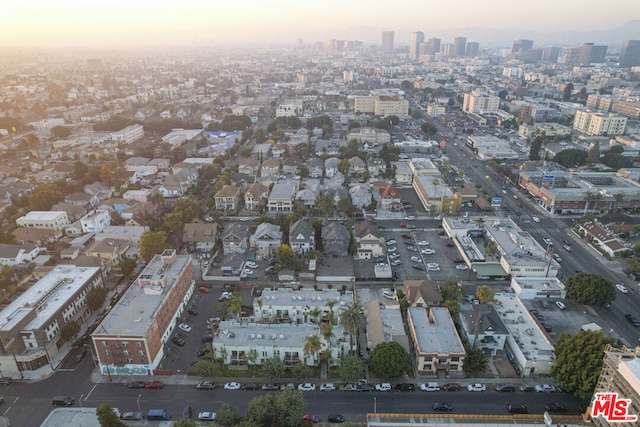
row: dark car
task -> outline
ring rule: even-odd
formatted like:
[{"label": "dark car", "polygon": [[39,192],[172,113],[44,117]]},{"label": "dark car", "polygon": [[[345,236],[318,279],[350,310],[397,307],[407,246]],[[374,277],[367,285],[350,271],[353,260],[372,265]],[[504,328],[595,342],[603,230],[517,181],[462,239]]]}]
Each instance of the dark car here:
[{"label": "dark car", "polygon": [[625,319],[631,324],[635,327],[640,327],[640,320],[637,319],[637,318],[630,314],[625,314]]},{"label": "dark car", "polygon": [[161,389],[164,387],[164,383],[161,381],[158,380],[154,381],[148,382],[144,384],[144,388],[149,389]]},{"label": "dark car", "polygon": [[138,421],[143,419],[143,415],[139,412],[126,412],[121,415],[121,419],[123,420],[127,420]]},{"label": "dark car", "polygon": [[372,385],[368,384],[359,384],[357,387],[357,391],[360,392],[371,392],[375,389],[374,388]]},{"label": "dark car", "polygon": [[453,262],[457,264],[466,262],[461,258],[454,258]]},{"label": "dark car", "polygon": [[460,384],[456,383],[447,383],[442,386],[442,390],[447,391],[459,391],[461,387]]},{"label": "dark car", "polygon": [[136,381],[128,383],[127,387],[130,388],[134,389],[139,388],[145,388],[145,382],[141,381]]},{"label": "dark car", "polygon": [[265,391],[279,391],[279,387],[277,385],[273,384],[266,384],[262,386],[262,390]]},{"label": "dark car", "polygon": [[528,412],[528,407],[523,404],[509,404],[507,405],[507,409],[510,413],[521,414],[527,414]]},{"label": "dark car", "polygon": [[171,342],[176,345],[181,347],[185,345],[186,341],[185,340],[177,336],[172,338]]},{"label": "dark car", "polygon": [[193,315],[197,315],[200,313],[197,310],[193,308],[189,308],[187,311],[189,314]]},{"label": "dark car", "polygon": [[183,408],[182,417],[184,419],[190,419],[192,414],[192,410],[191,406],[186,406]]},{"label": "dark car", "polygon": [[453,405],[449,403],[445,402],[437,402],[433,404],[432,409],[435,411],[452,411],[453,409]]},{"label": "dark car", "polygon": [[213,340],[213,336],[210,334],[206,334],[202,336],[201,340],[203,343],[208,342],[212,342]]},{"label": "dark car", "polygon": [[400,383],[395,386],[397,392],[413,392],[415,389],[415,385],[411,383]]},{"label": "dark car", "polygon": [[328,417],[328,422],[331,423],[341,423],[345,422],[345,417],[339,414],[330,414]]},{"label": "dark car", "polygon": [[495,386],[495,390],[498,392],[515,392],[516,388],[513,384],[500,383],[502,384],[498,384]]},{"label": "dark car", "polygon": [[549,403],[545,406],[545,410],[549,412],[567,412],[567,408],[561,404],[559,403]]},{"label": "dark car", "polygon": [[420,271],[426,271],[426,268],[424,266],[420,265],[413,265],[413,268]]},{"label": "dark car", "polygon": [[75,356],[75,363],[77,363],[81,362],[88,352],[88,351],[85,347],[82,351]]},{"label": "dark car", "polygon": [[259,389],[258,385],[254,383],[248,383],[250,384],[246,384],[240,388],[242,388],[242,390],[250,391],[254,391]]}]

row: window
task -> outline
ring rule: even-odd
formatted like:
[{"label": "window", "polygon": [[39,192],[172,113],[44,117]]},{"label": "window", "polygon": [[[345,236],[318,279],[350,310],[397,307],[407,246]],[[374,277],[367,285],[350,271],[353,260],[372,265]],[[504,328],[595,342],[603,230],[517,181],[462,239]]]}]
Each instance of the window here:
[{"label": "window", "polygon": [[106,356],[108,356],[110,354],[108,350],[106,350],[102,353]]},{"label": "window", "polygon": [[123,340],[122,345],[123,347],[127,347],[128,346],[128,342],[124,341]]},{"label": "window", "polygon": [[102,345],[103,347],[107,347],[108,345],[107,341],[102,341]]},{"label": "window", "polygon": [[129,351],[128,350],[124,350],[123,353],[124,355],[128,356],[129,355]]},{"label": "window", "polygon": [[138,347],[142,347],[142,342],[138,342],[140,341],[136,342],[136,346]]},{"label": "window", "polygon": [[139,351],[138,354],[140,356],[144,356],[145,355],[144,351]]}]

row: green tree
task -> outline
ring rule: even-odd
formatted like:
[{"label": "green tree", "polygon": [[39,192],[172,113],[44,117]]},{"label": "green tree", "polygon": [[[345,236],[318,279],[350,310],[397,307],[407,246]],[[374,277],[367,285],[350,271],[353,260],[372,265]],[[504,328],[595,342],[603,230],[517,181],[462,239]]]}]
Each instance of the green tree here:
[{"label": "green tree", "polygon": [[476,290],[476,298],[483,304],[487,304],[492,302],[493,300],[493,295],[494,297],[493,291],[489,287],[485,285],[480,285]]},{"label": "green tree", "polygon": [[237,318],[241,312],[242,308],[242,299],[240,295],[234,293],[228,300],[227,303],[227,311],[230,312]]},{"label": "green tree", "polygon": [[304,380],[311,377],[313,373],[312,368],[304,362],[297,362],[291,369],[292,373],[296,379],[300,380]]},{"label": "green tree", "polygon": [[441,306],[447,308],[450,312],[450,316],[454,317],[458,316],[460,312],[460,305],[458,301],[454,300],[445,300],[441,305]]},{"label": "green tree", "polygon": [[302,392],[291,390],[286,390],[275,394],[269,394],[253,398],[249,403],[247,413],[248,426],[273,427],[299,427],[303,413],[304,407],[304,401]]},{"label": "green tree", "polygon": [[197,425],[195,421],[191,419],[180,419],[174,423],[174,427],[196,427]]},{"label": "green tree", "polygon": [[600,158],[600,146],[599,142],[596,141],[593,145],[589,151],[586,161],[589,165],[592,165],[598,162]]},{"label": "green tree", "polygon": [[426,122],[421,125],[421,129],[429,139],[436,135],[437,131],[438,131],[436,126],[430,123]]},{"label": "green tree", "polygon": [[321,341],[319,335],[312,335],[307,337],[305,342],[303,346],[303,353],[306,355],[311,355],[313,359],[313,365],[316,366],[317,362],[317,354],[321,348]]},{"label": "green tree", "polygon": [[127,427],[118,417],[118,416],[108,404],[104,403],[98,406],[96,410],[96,414],[101,427]]},{"label": "green tree", "polygon": [[355,383],[360,379],[365,377],[366,373],[366,368],[364,363],[361,358],[354,355],[348,355],[343,358],[338,370],[338,374],[341,379],[348,383]]},{"label": "green tree", "polygon": [[316,197],[315,204],[315,208],[324,216],[330,216],[333,214],[335,207],[331,195],[327,192],[322,191]]},{"label": "green tree", "polygon": [[218,364],[208,359],[202,359],[197,362],[194,367],[194,371],[196,375],[202,378],[213,379],[220,375],[220,370]]},{"label": "green tree", "polygon": [[405,349],[399,344],[395,342],[385,342],[377,345],[370,354],[369,366],[377,376],[384,379],[395,380],[411,369],[411,360],[409,355]]},{"label": "green tree", "polygon": [[74,339],[80,331],[81,327],[75,320],[70,320],[72,321],[67,322],[60,332],[60,339],[64,342],[68,342]]},{"label": "green tree", "polygon": [[300,261],[293,250],[289,245],[284,244],[280,246],[276,255],[277,262],[280,264],[281,268],[285,268],[289,269],[298,270],[300,269]]},{"label": "green tree", "polygon": [[167,234],[163,231],[159,231],[155,232],[151,231],[147,231],[141,235],[140,239],[137,246],[140,254],[140,257],[143,261],[148,262],[157,254],[161,254],[168,247],[167,238]]},{"label": "green tree", "polygon": [[484,250],[487,257],[491,257],[495,255],[498,251],[498,246],[496,242],[492,240],[486,244]]},{"label": "green tree", "polygon": [[222,403],[216,412],[216,417],[215,421],[217,425],[224,427],[232,427],[237,425],[241,422],[243,417],[240,412],[236,407],[226,403]]},{"label": "green tree", "polygon": [[[582,166],[588,163],[588,157],[592,154],[587,153],[583,150],[579,149],[567,149],[561,151],[553,157],[553,161],[562,165],[568,168],[573,168]],[[597,163],[598,158],[596,158]]]},{"label": "green tree", "polygon": [[457,281],[450,279],[442,285],[440,290],[443,300],[446,301],[451,300],[456,301],[460,300],[463,296],[463,292],[462,288]]},{"label": "green tree", "polygon": [[529,155],[529,160],[533,161],[540,160],[540,151],[542,147],[542,139],[539,135],[534,138],[531,144]]},{"label": "green tree", "polygon": [[365,321],[363,311],[356,305],[351,305],[341,312],[340,311],[339,317],[340,323],[344,329],[344,330],[348,332],[350,336],[350,349],[353,350],[354,344],[355,339],[357,343],[357,339],[359,334],[360,329],[364,324]]},{"label": "green tree", "polygon": [[563,332],[557,337],[555,349],[555,363],[551,371],[553,378],[558,381],[570,392],[582,399],[590,399],[593,393],[603,364],[604,351],[607,341],[603,336],[602,332],[586,331],[581,331],[574,336]]},{"label": "green tree", "polygon": [[261,370],[264,375],[271,380],[276,381],[284,377],[285,371],[285,365],[283,361],[278,357],[273,357],[265,360],[262,365]]},{"label": "green tree", "polygon": [[480,349],[475,346],[470,346],[468,342],[465,341],[466,353],[465,359],[463,363],[463,368],[465,372],[469,375],[473,375],[483,371],[487,367],[488,363],[488,359],[485,353]]},{"label": "green tree", "polygon": [[107,294],[107,289],[102,286],[98,286],[90,289],[87,295],[87,305],[90,310],[94,312],[100,308],[103,304],[106,298]]},{"label": "green tree", "polygon": [[570,101],[574,87],[573,83],[569,83],[567,84],[566,84],[563,90],[563,101]]},{"label": "green tree", "polygon": [[579,273],[569,277],[565,283],[567,297],[581,304],[589,305],[606,306],[610,304],[616,297],[616,293],[614,285],[598,274],[586,273]]}]

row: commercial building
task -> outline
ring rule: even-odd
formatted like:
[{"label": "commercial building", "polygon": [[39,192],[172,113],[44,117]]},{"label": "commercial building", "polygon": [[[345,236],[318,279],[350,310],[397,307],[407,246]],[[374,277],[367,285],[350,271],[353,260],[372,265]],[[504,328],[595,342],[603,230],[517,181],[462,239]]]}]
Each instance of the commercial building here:
[{"label": "commercial building", "polygon": [[464,57],[466,52],[466,37],[456,37],[453,42],[452,51],[449,55],[458,58]]},{"label": "commercial building", "polygon": [[53,365],[53,361],[64,348],[61,332],[69,322],[76,322],[81,326],[85,324],[91,312],[87,306],[86,296],[93,287],[103,287],[103,278],[98,267],[78,267],[71,265],[61,265],[56,267],[23,293],[19,295],[6,307],[0,313],[0,365],[3,376],[19,376],[21,371],[35,370],[47,364]]},{"label": "commercial building", "polygon": [[128,144],[138,141],[144,137],[144,130],[142,125],[138,124],[127,126],[127,127],[119,131],[111,133],[111,138],[113,141]]},{"label": "commercial building", "polygon": [[386,52],[393,52],[394,48],[394,32],[392,31],[383,31],[382,34],[382,42],[381,46],[383,51]]},{"label": "commercial building", "polygon": [[531,49],[533,48],[533,40],[521,39],[517,39],[519,40],[514,40],[512,48],[512,53],[515,54],[520,54],[526,52]]},{"label": "commercial building", "polygon": [[102,210],[98,209],[90,212],[80,219],[83,234],[84,233],[93,233],[97,234],[102,232],[106,228],[110,226],[111,222],[111,215],[110,211],[106,210]]},{"label": "commercial building", "polygon": [[589,65],[593,63],[604,63],[607,50],[607,46],[603,45],[596,45],[593,43],[584,43],[582,46],[567,48],[567,53],[565,61],[566,65],[571,67]]},{"label": "commercial building", "polygon": [[97,327],[91,336],[100,371],[104,375],[153,375],[165,353],[171,333],[175,329],[193,291],[195,284],[191,256],[178,255],[175,249],[167,249],[161,254],[153,256],[135,281]]},{"label": "commercial building", "polygon": [[411,41],[409,55],[409,59],[417,59],[420,54],[420,46],[424,41],[425,36],[423,32],[418,31],[411,34]]},{"label": "commercial building", "polygon": [[620,65],[625,67],[640,66],[640,40],[625,40],[622,45],[620,53]]},{"label": "commercial building", "polygon": [[70,223],[66,211],[31,211],[16,220],[16,224],[21,227],[62,231]]},{"label": "commercial building", "polygon": [[466,42],[465,56],[469,58],[473,58],[479,55],[479,43],[477,42],[468,42],[467,44]]},{"label": "commercial building", "polygon": [[400,117],[408,115],[409,109],[409,101],[397,95],[392,96],[386,95],[377,95],[375,101],[375,108],[374,113],[375,115],[384,117],[392,115]]}]

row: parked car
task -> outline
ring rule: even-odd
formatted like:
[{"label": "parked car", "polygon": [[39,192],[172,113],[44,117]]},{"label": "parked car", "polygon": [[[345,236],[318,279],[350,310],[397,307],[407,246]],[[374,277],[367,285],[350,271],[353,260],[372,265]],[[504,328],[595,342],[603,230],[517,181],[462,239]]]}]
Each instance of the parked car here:
[{"label": "parked car", "polygon": [[385,298],[395,300],[396,298],[396,293],[390,290],[384,290],[383,293],[383,295]]},{"label": "parked car", "polygon": [[385,391],[390,391],[392,388],[390,384],[391,383],[382,383],[380,384],[376,384],[375,386],[375,390],[378,391],[387,392]]},{"label": "parked car", "polygon": [[392,263],[389,263],[393,266],[397,266],[401,264],[402,263],[400,259],[396,259],[390,262]]},{"label": "parked car", "polygon": [[406,249],[411,252],[418,252],[418,251],[417,247],[413,246],[407,246]]},{"label": "parked car", "polygon": [[400,254],[395,253],[390,255],[389,254],[389,259],[393,260],[400,257]]},{"label": "parked car", "polygon": [[164,387],[164,383],[162,381],[156,380],[154,381],[148,382],[144,384],[144,388],[147,389],[161,389]]},{"label": "parked car", "polygon": [[427,241],[419,241],[417,244],[420,246],[428,246],[429,244],[429,242]]},{"label": "parked car", "polygon": [[282,391],[287,390],[295,390],[295,384],[291,383],[286,383],[288,384],[283,384],[280,386],[280,390]]},{"label": "parked car", "polygon": [[484,384],[476,383],[474,384],[470,384],[467,386],[467,390],[471,392],[484,392],[486,391],[486,387]]},{"label": "parked car", "polygon": [[201,342],[205,343],[206,342],[212,342],[213,340],[213,336],[210,334],[206,334],[202,336],[201,341]]},{"label": "parked car", "polygon": [[196,385],[196,389],[203,390],[211,390],[215,389],[215,385],[213,382],[209,381],[201,381]]},{"label": "parked car", "polygon": [[212,411],[208,411],[203,412],[199,412],[198,415],[198,420],[205,421],[211,421],[215,420],[216,416],[216,413]]},{"label": "parked car", "polygon": [[407,224],[406,223],[402,223],[402,221],[399,225],[400,228],[406,228],[407,226]]},{"label": "parked car", "polygon": [[445,391],[452,392],[450,391],[456,392],[454,391],[459,391],[461,387],[460,384],[456,383],[447,383],[442,386],[442,389]]},{"label": "parked car", "polygon": [[400,236],[406,239],[413,239],[413,236],[410,234],[404,233]]},{"label": "parked car", "polygon": [[565,310],[567,308],[565,304],[564,303],[560,301],[556,301],[555,303],[557,307],[561,309],[561,310]]},{"label": "parked car", "polygon": [[176,336],[171,339],[171,342],[176,345],[181,347],[185,345],[186,341],[183,339],[179,337]]},{"label": "parked car", "polygon": [[413,392],[415,389],[415,385],[411,383],[400,383],[395,386],[397,392]]},{"label": "parked car", "polygon": [[327,384],[322,384],[320,387],[320,391],[335,391],[336,389],[333,383],[325,383]]},{"label": "parked car", "polygon": [[297,388],[299,390],[297,391],[302,391],[306,392],[311,391],[315,391],[316,389],[316,385],[311,383],[306,383],[302,384],[299,384]]},{"label": "parked car", "polygon": [[427,255],[435,255],[436,253],[436,251],[432,249],[428,248],[426,249],[422,249],[421,252],[422,254]]},{"label": "parked car", "polygon": [[635,327],[640,327],[640,320],[639,320],[634,316],[630,314],[625,314],[625,319],[631,324]]},{"label": "parked car", "polygon": [[432,409],[435,411],[452,411],[453,409],[453,405],[449,403],[445,402],[437,402],[432,405]]},{"label": "parked car", "polygon": [[182,323],[177,327],[182,331],[188,333],[190,333],[192,329],[188,324]]},{"label": "parked car", "polygon": [[240,390],[241,386],[240,383],[236,382],[229,382],[224,385],[224,389],[227,390]]},{"label": "parked car", "polygon": [[320,418],[318,415],[312,414],[304,414],[302,418],[303,421],[308,421],[314,423],[318,423],[320,422]]},{"label": "parked car", "polygon": [[425,267],[421,265],[417,264],[412,266],[414,267],[413,268],[420,271],[426,271]]},{"label": "parked car", "polygon": [[620,292],[625,294],[628,293],[628,290],[625,285],[619,283],[614,286],[620,291]]},{"label": "parked car", "polygon": [[548,412],[557,412],[555,413],[562,412],[567,412],[567,408],[563,405],[559,403],[549,403],[545,406],[545,410]]},{"label": "parked car", "polygon": [[259,388],[257,384],[253,383],[248,383],[250,384],[246,384],[240,388],[243,390],[248,391],[254,391],[259,390]]},{"label": "parked car", "polygon": [[468,267],[466,265],[462,264],[457,264],[456,266],[456,270],[468,270]]},{"label": "parked car", "polygon": [[553,385],[547,384],[541,384],[535,386],[535,391],[538,392],[546,392],[551,393],[555,391],[555,387]]},{"label": "parked car", "polygon": [[395,245],[397,243],[395,239],[389,239],[391,240],[387,240],[386,243],[388,245]]},{"label": "parked car", "polygon": [[528,412],[528,408],[526,405],[522,404],[508,404],[507,407],[508,412],[512,413],[523,414],[527,414]]},{"label": "parked car", "polygon": [[138,421],[143,420],[143,415],[139,412],[125,412],[119,417],[123,420],[125,420]]},{"label": "parked car", "polygon": [[374,387],[369,384],[365,384],[359,384],[357,387],[357,391],[360,392],[370,392],[374,390]]},{"label": "parked car", "polygon": [[273,384],[266,384],[262,386],[262,390],[265,391],[278,391],[279,389],[279,387],[277,385]]},{"label": "parked car", "polygon": [[440,391],[440,387],[438,383],[433,382],[429,382],[420,385],[420,390],[426,392],[433,392]]},{"label": "parked car", "polygon": [[524,384],[520,386],[519,389],[522,392],[533,392],[535,391],[535,387],[532,385],[528,384]]},{"label": "parked car", "polygon": [[257,269],[259,267],[258,264],[252,261],[248,261],[245,263],[246,267],[247,267],[251,269]]},{"label": "parked car", "polygon": [[422,259],[420,257],[416,256],[412,256],[410,257],[411,261],[415,262],[422,263]]},{"label": "parked car", "polygon": [[388,247],[387,250],[388,253],[393,253],[397,251],[397,247],[393,246],[392,247]]},{"label": "parked car", "polygon": [[128,383],[127,387],[130,388],[134,389],[141,388],[145,388],[145,382],[141,381],[136,381]]},{"label": "parked car", "polygon": [[500,392],[515,392],[516,388],[513,384],[502,383],[495,385],[495,391]]},{"label": "parked car", "polygon": [[345,384],[338,389],[341,391],[358,391],[356,385],[352,384]]},{"label": "parked car", "polygon": [[328,417],[328,422],[331,423],[342,423],[346,421],[345,417],[343,415],[339,414],[330,414]]}]

